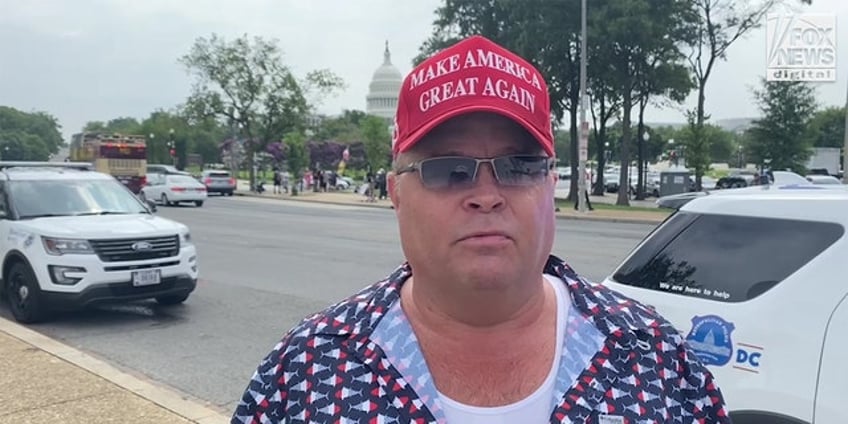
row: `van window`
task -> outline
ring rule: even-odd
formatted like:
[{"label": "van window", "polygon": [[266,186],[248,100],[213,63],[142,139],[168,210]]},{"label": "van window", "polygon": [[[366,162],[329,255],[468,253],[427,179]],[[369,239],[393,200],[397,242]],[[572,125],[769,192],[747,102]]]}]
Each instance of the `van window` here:
[{"label": "van window", "polygon": [[796,220],[687,213],[678,212],[647,237],[644,243],[614,272],[613,279],[622,284],[730,303],[743,302],[754,298],[771,289],[825,250],[844,235],[844,228],[839,224]]},{"label": "van window", "polygon": [[229,172],[222,171],[218,171],[216,172],[212,172],[208,173],[208,176],[212,178],[229,178],[230,176]]}]

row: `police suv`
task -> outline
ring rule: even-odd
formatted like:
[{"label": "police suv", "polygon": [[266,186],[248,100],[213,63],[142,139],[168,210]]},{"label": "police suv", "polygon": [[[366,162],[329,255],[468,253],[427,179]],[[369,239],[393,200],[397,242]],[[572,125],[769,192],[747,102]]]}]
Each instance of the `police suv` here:
[{"label": "police suv", "polygon": [[656,309],[679,330],[694,353],[713,372],[727,402],[734,424],[768,423],[773,424],[848,423],[848,292],[848,234],[848,186],[768,186],[716,191],[688,202],[645,238],[603,284]]},{"label": "police suv", "polygon": [[0,255],[2,262],[0,288],[15,319],[24,323],[38,322],[49,317],[51,311],[84,307],[111,302],[154,298],[159,304],[172,305],[184,302],[195,288],[198,275],[197,255],[188,229],[185,225],[154,215],[155,205],[145,204],[112,176],[90,170],[87,164],[60,163],[0,162]]}]

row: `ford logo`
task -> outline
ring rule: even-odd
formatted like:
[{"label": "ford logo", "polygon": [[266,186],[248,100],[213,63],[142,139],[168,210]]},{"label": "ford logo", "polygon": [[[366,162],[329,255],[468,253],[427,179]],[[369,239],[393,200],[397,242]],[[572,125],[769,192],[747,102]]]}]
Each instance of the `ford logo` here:
[{"label": "ford logo", "polygon": [[153,247],[151,243],[143,241],[140,241],[135,243],[131,245],[132,250],[137,251],[144,251],[151,250]]}]

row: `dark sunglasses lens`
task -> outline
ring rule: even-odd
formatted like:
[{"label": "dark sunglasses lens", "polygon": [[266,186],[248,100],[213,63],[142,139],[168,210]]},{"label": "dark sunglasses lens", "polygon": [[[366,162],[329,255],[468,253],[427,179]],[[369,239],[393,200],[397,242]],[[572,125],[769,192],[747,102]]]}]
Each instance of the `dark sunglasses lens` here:
[{"label": "dark sunglasses lens", "polygon": [[541,156],[524,156],[516,155],[498,158],[494,160],[494,166],[500,183],[506,185],[532,185],[537,183],[549,174],[549,161],[547,157]]},{"label": "dark sunglasses lens", "polygon": [[476,161],[471,158],[449,157],[427,159],[421,162],[420,167],[421,179],[424,185],[430,188],[440,188],[463,187],[469,185],[473,182],[476,165]]}]

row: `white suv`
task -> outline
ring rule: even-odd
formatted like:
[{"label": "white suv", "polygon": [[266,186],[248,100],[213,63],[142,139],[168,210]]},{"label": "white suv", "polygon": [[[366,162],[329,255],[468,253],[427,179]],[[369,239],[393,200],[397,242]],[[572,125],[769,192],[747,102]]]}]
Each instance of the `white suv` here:
[{"label": "white suv", "polygon": [[730,410],[734,424],[768,423],[773,424],[848,423],[848,411],[844,402],[848,399],[848,299],[848,234],[848,186],[822,190],[822,186],[764,187],[719,191],[690,201],[647,236],[603,284],[655,309],[680,331],[693,351],[714,374]]},{"label": "white suv", "polygon": [[154,298],[161,304],[169,305],[183,303],[195,288],[198,275],[197,255],[188,228],[182,224],[154,215],[155,208],[143,203],[112,176],[88,170],[74,169],[73,164],[7,163],[0,163],[0,255],[2,259],[2,281],[0,287],[16,320],[27,323],[48,319],[52,310],[79,308],[103,303]]}]

